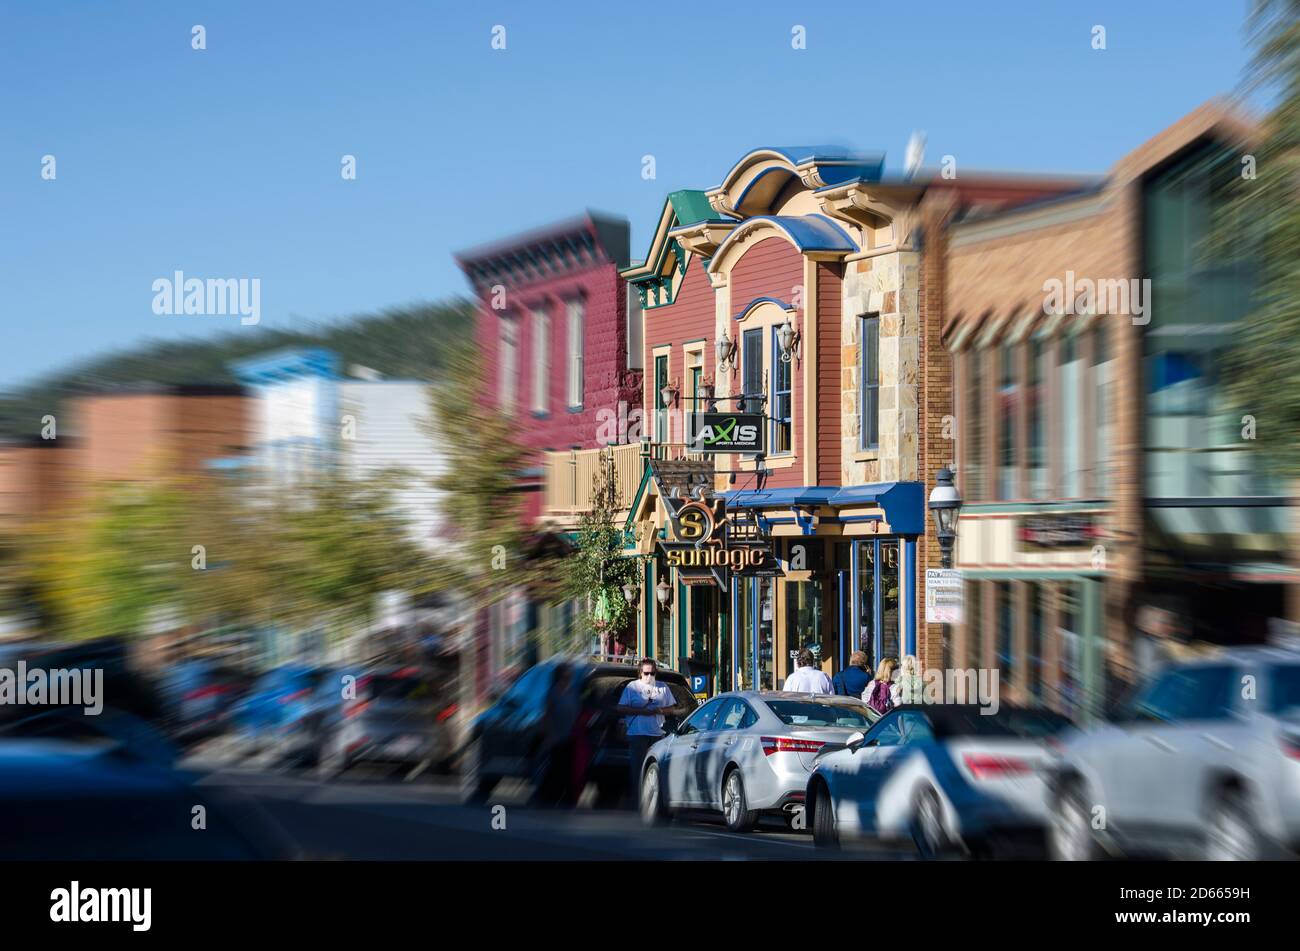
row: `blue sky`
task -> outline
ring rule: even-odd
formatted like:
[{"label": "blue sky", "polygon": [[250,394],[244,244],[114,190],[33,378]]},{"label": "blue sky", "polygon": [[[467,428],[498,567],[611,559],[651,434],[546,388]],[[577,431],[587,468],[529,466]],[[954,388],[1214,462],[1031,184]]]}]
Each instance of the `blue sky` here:
[{"label": "blue sky", "polygon": [[[283,328],[466,291],[451,252],[591,208],[630,218],[634,257],[643,254],[665,194],[679,187],[712,187],[743,152],[758,145],[832,142],[886,151],[888,167],[898,168],[911,130],[927,132],[927,165],[950,153],[962,167],[1095,173],[1211,96],[1235,89],[1243,73],[1245,0],[1010,0],[1006,2],[696,3],[685,4],[474,2],[9,2],[0,7],[0,184],[0,387],[15,385],[78,359],[152,338],[257,331],[232,317],[166,317],[153,314],[151,282],[178,269],[193,277],[260,277],[262,325]],[[58,161],[55,181],[41,180],[41,160],[49,153]],[[344,154],[357,156],[356,181],[339,176]],[[641,156],[655,155],[657,179],[642,180]],[[192,25],[205,26],[207,50],[191,49]],[[806,27],[807,49],[790,48],[794,25]],[[506,50],[491,49],[491,29],[506,27]],[[1095,24],[1106,27],[1106,50],[1090,47]]]}]

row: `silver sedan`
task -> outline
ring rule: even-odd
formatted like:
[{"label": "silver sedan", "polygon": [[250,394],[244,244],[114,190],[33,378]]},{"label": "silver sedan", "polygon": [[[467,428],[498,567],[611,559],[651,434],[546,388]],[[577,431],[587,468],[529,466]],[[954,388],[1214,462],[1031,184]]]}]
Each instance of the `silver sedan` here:
[{"label": "silver sedan", "polygon": [[719,810],[732,831],[749,831],[763,813],[783,813],[792,827],[798,828],[795,818],[803,805],[808,779],[819,751],[827,744],[843,745],[852,734],[871,727],[867,708],[856,698],[789,692],[743,691],[721,694],[702,705],[676,729],[651,747],[642,768],[640,805],[643,819],[649,824],[665,820],[678,810]]}]

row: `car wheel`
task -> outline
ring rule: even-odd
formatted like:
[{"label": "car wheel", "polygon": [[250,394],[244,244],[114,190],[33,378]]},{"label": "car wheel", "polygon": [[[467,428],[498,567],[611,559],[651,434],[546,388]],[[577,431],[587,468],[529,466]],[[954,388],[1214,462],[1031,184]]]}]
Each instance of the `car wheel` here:
[{"label": "car wheel", "polygon": [[642,821],[647,825],[657,825],[666,823],[671,818],[671,814],[664,800],[661,779],[660,769],[657,763],[651,762],[646,767],[641,780],[639,805]]},{"label": "car wheel", "polygon": [[829,849],[838,849],[840,844],[835,826],[832,801],[828,788],[824,785],[819,783],[816,789],[814,801],[813,832],[814,843],[817,847]]},{"label": "car wheel", "polygon": [[922,859],[931,860],[942,857],[952,851],[952,844],[943,821],[943,809],[937,793],[933,788],[927,787],[918,795],[911,822],[911,836]]},{"label": "car wheel", "polygon": [[1257,861],[1264,857],[1260,837],[1256,830],[1250,808],[1246,797],[1240,790],[1228,789],[1219,794],[1211,807],[1205,839],[1205,859],[1211,861]]},{"label": "car wheel", "polygon": [[499,781],[498,777],[483,773],[480,768],[481,750],[479,741],[474,741],[462,758],[461,793],[464,804],[482,804],[488,800]]},{"label": "car wheel", "polygon": [[747,832],[753,829],[758,819],[758,811],[748,809],[740,768],[733,768],[724,779],[722,800],[724,818],[729,829],[734,832]]},{"label": "car wheel", "polygon": [[1049,851],[1052,858],[1059,861],[1091,861],[1101,857],[1101,851],[1093,833],[1091,812],[1083,786],[1075,781],[1063,790],[1052,816],[1048,836]]}]

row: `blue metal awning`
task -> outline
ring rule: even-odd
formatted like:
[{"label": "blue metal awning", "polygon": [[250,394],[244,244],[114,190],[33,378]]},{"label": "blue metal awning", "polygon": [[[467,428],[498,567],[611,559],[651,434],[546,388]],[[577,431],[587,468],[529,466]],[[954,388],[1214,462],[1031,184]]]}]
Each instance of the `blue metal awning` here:
[{"label": "blue metal awning", "polygon": [[837,508],[876,504],[882,509],[891,528],[898,534],[919,535],[924,533],[926,514],[925,490],[922,482],[889,482],[855,486],[809,486],[755,490],[735,490],[721,493],[729,508],[746,509],[762,509],[819,506]]}]

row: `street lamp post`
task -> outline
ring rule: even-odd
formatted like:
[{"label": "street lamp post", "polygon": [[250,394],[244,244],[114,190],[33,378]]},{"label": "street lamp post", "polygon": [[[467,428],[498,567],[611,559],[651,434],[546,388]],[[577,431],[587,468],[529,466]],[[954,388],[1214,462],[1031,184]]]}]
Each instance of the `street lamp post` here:
[{"label": "street lamp post", "polygon": [[936,477],[936,484],[929,495],[928,506],[934,518],[937,536],[941,551],[941,567],[952,568],[952,556],[956,535],[956,524],[963,501],[953,483],[953,473],[946,467],[939,470]]},{"label": "street lamp post", "polygon": [[[954,485],[952,471],[945,466],[939,470],[936,476],[936,483],[929,496],[928,506],[934,518],[936,534],[940,546],[941,568],[952,569],[953,552],[956,536],[956,526],[962,503],[961,497]],[[947,645],[950,637],[949,623],[944,622],[941,626],[942,644]]]}]

